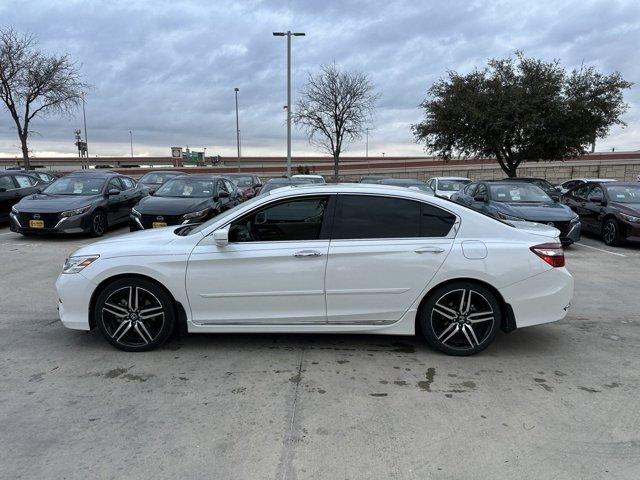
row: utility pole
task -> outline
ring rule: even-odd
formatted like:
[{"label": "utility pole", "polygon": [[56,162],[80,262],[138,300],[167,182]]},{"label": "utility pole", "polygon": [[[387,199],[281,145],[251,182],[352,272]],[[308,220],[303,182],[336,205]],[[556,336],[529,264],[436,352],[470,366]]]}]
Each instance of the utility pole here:
[{"label": "utility pole", "polygon": [[240,164],[241,153],[240,140],[239,120],[238,105],[238,96],[239,88],[235,87],[235,98],[236,120],[236,125],[237,147],[237,169],[239,173],[241,169]]},{"label": "utility pole", "polygon": [[273,32],[274,36],[287,36],[287,177],[291,178],[291,36],[305,36],[305,33],[301,32],[294,32],[288,31],[286,32]]},{"label": "utility pole", "polygon": [[[83,119],[84,126],[85,148],[85,154],[88,159],[89,154],[87,136],[86,116],[85,109],[85,92],[81,93],[82,97],[82,101]],[[88,168],[88,164],[87,163],[86,168]]]},{"label": "utility pole", "polygon": [[130,148],[131,158],[133,159],[134,154],[133,153],[133,141],[132,132],[131,130],[129,131],[130,135]]},{"label": "utility pole", "polygon": [[366,128],[365,130],[366,134],[366,156],[368,159],[368,152],[369,134],[370,128]]}]

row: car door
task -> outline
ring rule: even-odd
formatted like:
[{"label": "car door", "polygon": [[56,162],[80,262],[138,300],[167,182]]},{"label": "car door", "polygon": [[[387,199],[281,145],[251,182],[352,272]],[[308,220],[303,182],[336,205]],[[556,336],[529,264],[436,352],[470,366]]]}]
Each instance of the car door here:
[{"label": "car door", "polygon": [[143,192],[137,188],[136,183],[134,180],[128,177],[120,177],[120,180],[123,186],[123,194],[126,201],[126,214],[128,215],[130,211],[139,201],[143,197]]},{"label": "car door", "polygon": [[328,233],[333,197],[326,195],[309,195],[274,202],[257,208],[229,224],[229,244],[217,247],[211,234],[197,245],[189,258],[186,276],[186,283],[193,321],[197,324],[296,324],[326,323],[326,308],[324,291],[325,271],[329,244]]},{"label": "car door", "polygon": [[488,190],[486,184],[480,182],[475,190],[473,196],[471,196],[471,208],[478,211],[485,213],[490,213],[488,206],[489,199]]},{"label": "car door", "polygon": [[20,198],[17,192],[17,185],[14,181],[13,176],[9,175],[0,176],[0,219],[5,220],[8,218],[11,208]]},{"label": "car door", "polygon": [[128,200],[123,193],[123,187],[118,177],[111,177],[107,183],[106,192],[117,190],[118,194],[108,195],[107,202],[107,215],[109,226],[120,222],[127,217],[128,213],[127,206]]},{"label": "car door", "polygon": [[586,206],[586,198],[592,186],[588,184],[572,189],[565,197],[565,204],[569,206],[580,217],[582,228],[586,230],[591,230],[591,224],[586,222],[589,212]]},{"label": "car door", "polygon": [[340,194],[336,205],[326,275],[327,322],[339,324],[391,323],[400,319],[425,289],[446,258],[452,246],[455,233],[454,224],[457,219],[454,215],[438,207],[413,200],[387,196],[351,194]]},{"label": "car door", "polygon": [[582,206],[584,213],[581,217],[581,221],[582,225],[586,225],[588,230],[599,233],[601,230],[601,219],[603,215],[604,208],[601,203],[604,199],[604,189],[599,185],[594,185],[589,191],[584,206]]},{"label": "car door", "polygon": [[241,203],[241,199],[242,195],[237,187],[230,180],[226,179],[221,179],[229,193],[229,200],[227,208],[231,208],[240,203]]}]

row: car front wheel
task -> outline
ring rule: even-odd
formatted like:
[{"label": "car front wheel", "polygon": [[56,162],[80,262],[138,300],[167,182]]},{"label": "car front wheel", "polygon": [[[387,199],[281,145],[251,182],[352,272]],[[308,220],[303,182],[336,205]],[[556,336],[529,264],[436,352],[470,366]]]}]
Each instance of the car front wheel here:
[{"label": "car front wheel", "polygon": [[463,356],[475,354],[486,348],[494,339],[501,323],[501,310],[498,301],[493,293],[482,285],[471,282],[454,282],[438,288],[432,293],[421,310],[420,323],[423,335],[431,346],[450,355]]},{"label": "car front wheel", "polygon": [[107,223],[105,214],[101,210],[97,210],[91,218],[90,232],[91,236],[98,237],[102,236],[105,232],[107,227]]},{"label": "car front wheel", "polygon": [[116,281],[107,286],[99,295],[95,305],[94,316],[99,329],[107,340],[118,349],[125,351],[146,351],[154,349],[163,344],[173,331],[175,321],[175,317],[172,298],[160,287],[151,281],[138,278],[124,278]]},{"label": "car front wheel", "polygon": [[615,219],[609,218],[604,224],[602,228],[602,236],[604,241],[606,245],[611,246],[616,246],[620,244],[620,228],[618,224]]}]

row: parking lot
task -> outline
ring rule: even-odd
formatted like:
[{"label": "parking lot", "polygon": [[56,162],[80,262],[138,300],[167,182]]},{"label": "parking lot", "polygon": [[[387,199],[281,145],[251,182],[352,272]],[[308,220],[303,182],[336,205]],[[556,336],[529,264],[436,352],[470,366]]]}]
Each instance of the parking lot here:
[{"label": "parking lot", "polygon": [[[634,479],[640,477],[640,353],[640,327],[638,289],[640,247],[611,248],[588,236],[567,250],[567,266],[576,279],[575,299],[567,319],[502,335],[484,352],[474,357],[451,357],[430,350],[420,338],[361,335],[192,335],[170,341],[158,351],[133,355],[115,350],[95,331],[88,333],[66,330],[58,320],[54,282],[67,255],[93,240],[85,237],[25,238],[10,232],[6,225],[0,226],[0,349],[1,353],[0,410],[1,478],[26,478],[369,479],[581,478]],[[121,227],[107,235],[118,235],[128,231]]]}]

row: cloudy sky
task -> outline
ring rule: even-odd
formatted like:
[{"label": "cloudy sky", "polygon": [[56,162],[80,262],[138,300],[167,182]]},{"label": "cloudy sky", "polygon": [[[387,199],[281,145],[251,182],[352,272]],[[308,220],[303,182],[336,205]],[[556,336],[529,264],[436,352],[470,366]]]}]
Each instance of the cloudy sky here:
[{"label": "cloudy sky", "polygon": [[[505,57],[520,49],[530,56],[559,60],[570,69],[583,63],[596,66],[607,73],[617,70],[636,85],[625,95],[630,108],[624,118],[629,127],[613,129],[609,137],[598,144],[598,150],[640,150],[640,4],[637,0],[473,1],[314,0],[300,1],[216,1],[115,0],[110,1],[0,0],[0,26],[35,33],[44,51],[68,54],[79,63],[86,82],[94,86],[87,99],[87,121],[91,153],[101,155],[129,155],[129,130],[133,131],[136,155],[169,155],[171,146],[207,147],[207,154],[235,155],[234,87],[240,87],[240,126],[244,155],[278,155],[285,154],[286,40],[271,35],[274,30],[306,31],[306,37],[293,39],[294,90],[302,85],[307,73],[316,71],[321,64],[334,62],[341,68],[368,72],[380,95],[375,122],[370,137],[370,155],[421,154],[422,148],[414,142],[408,126],[420,120],[419,104],[429,86],[449,69],[466,72],[494,57]],[[72,130],[81,127],[82,111],[69,118],[50,118],[37,122],[31,148],[36,156],[75,154]],[[0,108],[0,155],[18,155],[16,132],[6,111]],[[299,132],[294,133],[294,155],[316,154]],[[345,154],[364,155],[364,140],[351,144]]]}]

